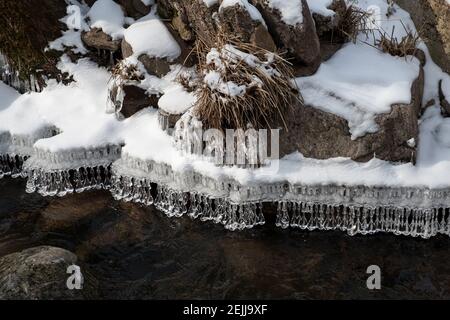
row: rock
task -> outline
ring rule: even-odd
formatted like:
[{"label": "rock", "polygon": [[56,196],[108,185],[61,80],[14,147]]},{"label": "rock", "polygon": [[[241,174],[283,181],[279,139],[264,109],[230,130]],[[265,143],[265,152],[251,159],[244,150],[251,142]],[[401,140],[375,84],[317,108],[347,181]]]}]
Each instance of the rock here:
[{"label": "rock", "polygon": [[408,0],[394,0],[398,5],[410,13],[412,19],[417,27],[419,34],[426,44],[434,61],[445,71],[448,73],[450,72],[450,30],[449,26],[450,16],[450,4],[445,0],[418,0],[414,1]]},{"label": "rock", "polygon": [[[444,117],[450,117],[450,102],[446,97],[444,94],[444,92],[442,86],[442,80],[440,80],[439,83],[439,96],[440,100],[441,112]],[[449,94],[450,94],[450,93],[446,93]]]},{"label": "rock", "polygon": [[131,17],[135,19],[139,19],[146,15],[150,13],[151,7],[152,6],[147,6],[141,1],[143,0],[118,0],[117,2],[122,6],[127,15],[127,16]]},{"label": "rock", "polygon": [[280,157],[296,151],[300,152],[306,157],[320,159],[325,159],[339,157],[347,157],[360,162],[366,162],[375,157],[379,159],[395,162],[415,162],[416,156],[416,147],[418,143],[418,118],[421,113],[421,106],[424,83],[424,74],[422,69],[411,89],[412,97],[410,104],[394,104],[390,113],[378,115],[376,121],[380,128],[378,132],[366,135],[352,141],[347,121],[339,116],[325,112],[310,106],[303,106],[299,105],[295,107],[292,114],[286,118],[289,131],[282,130],[280,136]]},{"label": "rock", "polygon": [[69,266],[77,263],[77,256],[71,252],[58,248],[45,246],[41,246],[8,255],[0,258],[0,299],[83,299],[83,295],[81,290],[68,290],[66,282],[70,275],[66,273]]},{"label": "rock", "polygon": [[[173,61],[169,61],[164,58],[149,57],[148,55],[142,55],[137,58],[144,66],[149,74],[154,75],[161,77],[167,74],[170,70],[170,64],[181,64],[187,67],[191,67],[195,65],[196,61],[196,56],[192,52],[192,48],[189,44],[182,40],[178,33],[168,24],[166,22],[165,24],[168,30],[174,38],[178,44],[181,50],[181,53],[179,57]],[[123,58],[127,58],[133,55],[133,50],[130,44],[123,38],[121,45]]]},{"label": "rock", "polygon": [[108,50],[114,52],[120,48],[121,42],[120,40],[112,40],[111,36],[105,33],[99,28],[94,28],[86,32],[83,32],[81,36],[83,42],[89,47],[101,50]]},{"label": "rock", "polygon": [[[339,24],[344,15],[345,11],[346,11],[347,7],[345,0],[333,0],[332,4],[327,8],[335,12],[335,16],[325,16],[315,12],[312,14],[315,22],[317,33],[320,39],[325,39],[331,42],[333,32]],[[337,38],[333,40],[338,40]]]},{"label": "rock", "polygon": [[237,37],[240,40],[247,43],[251,43],[261,48],[271,51],[276,51],[276,46],[267,28],[259,21],[253,20],[248,11],[241,7],[241,6],[237,4],[235,5],[222,8],[219,12],[219,19],[222,30]]},{"label": "rock", "polygon": [[[124,118],[128,118],[143,109],[151,106],[156,107],[159,99],[159,97],[155,95],[147,95],[146,91],[136,85],[130,84],[124,84],[122,87],[124,95],[123,101],[121,109],[115,111],[118,113]],[[110,92],[110,98],[115,104],[115,99],[117,92],[118,87],[113,87]]]},{"label": "rock", "polygon": [[254,0],[253,2],[261,13],[268,27],[277,46],[278,47],[287,51],[290,56],[295,59],[296,71],[297,76],[314,74],[321,64],[320,45],[314,21],[311,14],[306,0],[302,0],[303,10],[303,23],[295,26],[289,25],[282,20],[280,11],[271,9],[265,0]]},{"label": "rock", "polygon": [[[209,45],[213,45],[215,41],[217,33],[217,28],[213,16],[217,11],[219,4],[215,4],[209,7],[202,1],[182,0],[177,1],[165,0],[158,0],[158,14],[165,19],[172,19],[172,23],[178,32],[184,40],[193,40],[196,36]],[[186,30],[189,30],[190,34],[186,33]]]},{"label": "rock", "polygon": [[178,15],[172,19],[172,24],[176,31],[177,30],[181,38],[186,41],[191,41],[195,38],[193,33],[188,23],[185,19],[187,17],[182,17]]},{"label": "rock", "polygon": [[155,75],[159,77],[162,77],[167,74],[170,70],[170,65],[171,63],[165,59],[159,58],[153,58],[146,55],[141,55],[138,59],[144,66],[148,73],[152,75]]}]

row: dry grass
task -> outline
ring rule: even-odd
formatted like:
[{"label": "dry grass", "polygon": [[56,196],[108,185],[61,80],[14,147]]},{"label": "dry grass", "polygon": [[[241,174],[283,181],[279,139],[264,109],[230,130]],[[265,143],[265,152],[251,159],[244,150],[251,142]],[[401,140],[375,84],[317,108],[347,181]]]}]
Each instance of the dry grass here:
[{"label": "dry grass", "polygon": [[419,40],[419,35],[405,28],[406,32],[406,36],[402,37],[400,40],[394,36],[395,27],[390,34],[386,33],[387,32],[380,31],[380,37],[374,41],[375,46],[381,49],[383,52],[388,53],[393,56],[406,57],[406,56],[415,55],[417,47]]},{"label": "dry grass", "polygon": [[361,32],[367,34],[369,33],[368,20],[371,15],[367,12],[362,10],[353,5],[349,5],[346,9],[336,28],[336,34],[337,38],[344,39],[356,42],[357,37]]},{"label": "dry grass", "polygon": [[[227,45],[231,45],[240,51],[255,56],[266,66],[272,70],[276,70],[276,75],[270,76],[260,68],[250,65],[238,57],[233,61],[222,60],[224,66],[220,71],[220,76],[224,83],[231,81],[238,85],[246,85],[246,92],[241,95],[231,96],[212,88],[202,82],[200,87],[197,91],[198,100],[193,113],[202,121],[204,128],[215,128],[220,129],[231,128],[235,129],[240,128],[247,129],[250,124],[254,129],[263,128],[273,128],[283,124],[286,128],[285,116],[296,101],[302,101],[298,90],[292,87],[292,80],[293,76],[291,64],[280,56],[271,52],[247,43],[243,43],[235,39],[221,35],[215,47],[220,52],[232,53],[227,51]],[[203,73],[213,70],[217,71],[214,65],[206,63],[206,57],[211,48],[202,42],[198,42],[196,50],[199,59],[199,72]],[[255,76],[260,80],[255,83]],[[274,59],[267,60],[268,55]]]}]

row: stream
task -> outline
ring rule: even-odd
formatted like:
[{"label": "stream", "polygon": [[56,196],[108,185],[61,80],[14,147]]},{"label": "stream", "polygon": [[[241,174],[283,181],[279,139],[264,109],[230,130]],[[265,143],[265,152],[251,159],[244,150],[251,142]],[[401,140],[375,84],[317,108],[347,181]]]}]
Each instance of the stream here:
[{"label": "stream", "polygon": [[[72,195],[62,198],[44,198],[37,194],[26,194],[24,179],[0,178],[0,256],[41,245],[61,247],[73,252],[77,255],[84,272],[87,287],[95,287],[91,298],[102,299],[418,299],[450,299],[450,237],[440,235],[428,240],[385,234],[351,237],[340,231],[320,231],[284,230],[276,228],[273,223],[247,231],[231,232],[218,225],[193,221],[187,217],[170,219],[153,208],[115,201],[107,191],[95,191]],[[371,264],[381,267],[381,290],[369,290],[366,285],[367,269]]]}]

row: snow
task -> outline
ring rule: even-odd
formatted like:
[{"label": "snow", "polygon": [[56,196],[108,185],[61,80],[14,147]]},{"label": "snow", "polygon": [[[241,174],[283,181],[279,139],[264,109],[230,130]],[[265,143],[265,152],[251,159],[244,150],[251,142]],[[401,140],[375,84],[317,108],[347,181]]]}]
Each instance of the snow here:
[{"label": "snow", "polygon": [[323,16],[333,16],[335,12],[327,8],[332,4],[333,0],[307,0],[308,5],[310,9],[311,13],[315,13],[319,14]]},{"label": "snow", "polygon": [[48,48],[54,50],[63,51],[67,48],[71,48],[71,52],[72,51],[77,54],[85,54],[88,52],[83,43],[81,39],[81,35],[80,31],[70,30],[66,30],[68,31],[63,31],[63,36],[49,43]]},{"label": "snow", "polygon": [[216,71],[209,71],[204,78],[204,82],[213,90],[215,90],[223,94],[232,97],[245,95],[247,87],[244,85],[239,85],[231,81],[223,81],[222,77],[220,73]]},{"label": "snow", "polygon": [[185,88],[179,84],[175,84],[170,86],[164,90],[164,95],[159,99],[158,104],[159,108],[165,111],[170,114],[178,115],[182,114],[192,107],[196,103],[197,99],[194,93],[190,92],[187,92]]},{"label": "snow", "polygon": [[98,28],[102,29],[102,31],[111,36],[113,40],[117,40],[122,38],[124,30],[125,18],[124,13],[120,5],[112,0],[97,0],[93,5],[87,15],[90,20],[90,28]]},{"label": "snow", "polygon": [[181,53],[181,48],[163,23],[159,20],[155,19],[135,23],[125,30],[124,37],[128,44],[130,44],[133,50],[133,55],[138,57],[144,53],[150,57],[165,58],[172,61],[179,57]]},{"label": "snow", "polygon": [[17,91],[0,81],[0,98],[1,96],[0,103],[0,111],[10,106],[14,101],[20,97],[20,95]]},{"label": "snow", "polygon": [[268,4],[270,8],[278,10],[280,12],[282,20],[289,25],[295,26],[303,23],[303,9],[301,0],[267,0]]},{"label": "snow", "polygon": [[219,11],[223,10],[223,8],[224,8],[237,5],[246,10],[249,14],[252,19],[252,20],[261,22],[262,25],[266,26],[266,24],[261,14],[256,7],[249,3],[248,0],[223,0],[220,7],[219,6]]},{"label": "snow", "polygon": [[367,45],[361,44],[347,44],[330,59],[322,64],[317,73],[309,77],[296,78],[296,82],[301,91],[306,104],[327,112],[335,114],[347,120],[353,140],[368,133],[374,133],[379,129],[375,121],[376,116],[383,113],[389,113],[393,104],[400,103],[410,104],[411,98],[411,88],[413,81],[419,76],[419,61],[411,56],[407,59],[389,55]]}]

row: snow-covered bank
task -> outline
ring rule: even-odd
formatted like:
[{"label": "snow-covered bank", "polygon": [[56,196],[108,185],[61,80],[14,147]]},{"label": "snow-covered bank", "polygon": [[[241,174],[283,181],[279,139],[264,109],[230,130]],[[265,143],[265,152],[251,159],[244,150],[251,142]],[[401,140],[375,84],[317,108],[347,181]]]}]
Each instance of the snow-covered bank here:
[{"label": "snow-covered bank", "polygon": [[[173,115],[181,115],[195,104],[196,96],[180,83],[179,77],[186,72],[188,83],[194,71],[171,63],[182,54],[180,45],[154,11],[137,22],[125,19],[121,8],[111,4],[112,0],[99,0],[88,14],[92,28],[100,28],[114,39],[124,38],[134,52],[120,63],[135,67],[141,78],[132,80],[134,85],[149,95],[157,96],[157,101],[124,120],[106,112],[110,103],[108,96],[114,79],[108,70],[85,58],[73,63],[65,54],[57,67],[74,79],[67,85],[50,80],[43,92],[20,94],[0,84],[0,154],[28,157],[24,165],[29,178],[28,191],[40,191],[43,195],[63,195],[96,187],[111,188],[116,198],[148,204],[153,201],[151,184],[158,184],[158,206],[169,215],[187,213],[186,195],[202,198],[196,210],[209,212],[205,220],[221,219],[230,229],[252,226],[261,222],[258,207],[261,202],[310,203],[344,207],[350,212],[359,206],[367,207],[374,218],[380,207],[385,205],[389,209],[421,210],[417,218],[450,206],[450,118],[443,118],[436,104],[428,108],[420,121],[420,141],[406,140],[414,146],[418,143],[417,164],[397,164],[375,158],[365,163],[355,162],[349,158],[311,159],[296,151],[277,162],[274,166],[255,169],[216,166],[205,157],[183,154],[176,148],[173,137],[159,127],[158,108]],[[313,75],[295,79],[307,105],[346,119],[353,139],[379,131],[375,116],[390,113],[393,104],[409,104],[412,98],[411,87],[421,70],[420,60],[413,57],[394,57],[362,42],[371,41],[361,35],[356,43],[347,43]],[[246,88],[229,81],[220,81],[212,65],[220,69],[216,48],[205,57],[210,67],[202,84],[229,96],[238,96],[246,93]],[[433,63],[425,46],[420,44],[426,56],[424,104],[432,99],[437,103],[437,82],[442,78],[444,91],[449,88],[450,78]],[[398,8],[392,16],[379,21],[381,30],[391,30],[395,26],[394,36],[401,38],[405,33],[401,21],[413,31],[414,27],[407,13]],[[227,45],[226,52],[238,64],[245,62],[269,72],[278,72],[269,67],[273,55],[267,54],[267,62],[251,60],[253,56],[244,52],[235,52]],[[287,24],[300,24],[301,8],[294,15],[282,1],[271,1],[271,5],[278,9]],[[167,70],[159,76],[150,73],[139,58],[143,53],[151,63],[163,63]],[[380,5],[383,18],[388,9],[384,0],[360,0],[357,5],[366,10],[371,5]],[[243,5],[252,12],[257,8],[247,6],[247,1],[232,1],[221,3]],[[311,7],[318,12],[325,11],[326,0]],[[234,226],[236,216],[246,221],[238,227]],[[210,202],[221,199],[220,205],[215,202],[213,214]],[[447,233],[447,226],[440,226],[439,232]],[[310,213],[323,214],[321,207]],[[74,45],[80,31],[74,31]],[[54,46],[70,43],[61,40]],[[425,236],[432,232],[421,230]],[[170,212],[175,207],[178,213]],[[125,29],[126,22],[132,24]]]}]

